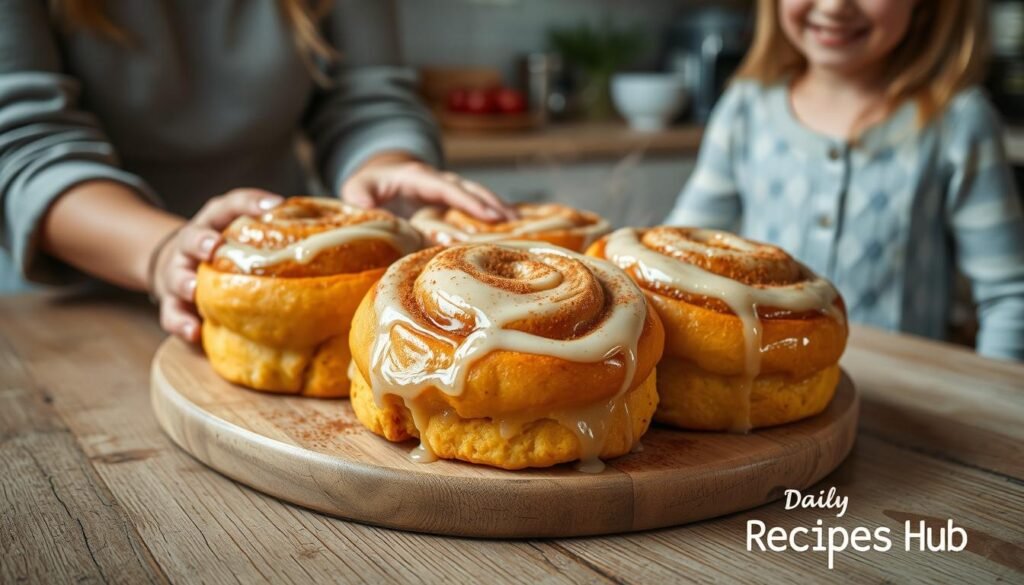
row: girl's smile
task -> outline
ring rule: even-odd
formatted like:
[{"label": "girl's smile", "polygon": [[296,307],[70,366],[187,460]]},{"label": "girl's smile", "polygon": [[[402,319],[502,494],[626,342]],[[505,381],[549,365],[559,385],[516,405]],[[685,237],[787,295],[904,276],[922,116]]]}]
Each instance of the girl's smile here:
[{"label": "girl's smile", "polygon": [[806,27],[813,41],[824,48],[840,48],[857,43],[865,39],[870,31],[870,27],[858,25],[823,23],[808,21]]},{"label": "girl's smile", "polygon": [[810,67],[849,72],[869,70],[881,63],[906,35],[915,4],[914,0],[780,0],[778,18],[786,35],[796,48],[807,60]]}]

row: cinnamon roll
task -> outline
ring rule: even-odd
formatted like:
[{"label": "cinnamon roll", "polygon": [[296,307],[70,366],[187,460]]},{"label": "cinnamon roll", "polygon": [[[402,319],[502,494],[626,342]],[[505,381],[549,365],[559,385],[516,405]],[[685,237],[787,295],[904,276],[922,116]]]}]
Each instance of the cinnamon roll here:
[{"label": "cinnamon roll", "polygon": [[447,248],[435,247],[408,256],[393,264],[362,302],[354,318],[350,341],[353,358],[351,403],[359,420],[375,433],[396,442],[419,437],[420,445],[412,454],[419,460],[456,459],[508,469],[549,466],[579,459],[583,471],[600,471],[601,460],[628,453],[648,427],[657,403],[655,365],[662,353],[664,335],[661,323],[640,290],[625,273],[609,263],[540,242],[515,241],[496,244],[468,244]]},{"label": "cinnamon roll", "polygon": [[258,390],[321,397],[339,397],[348,395],[347,369],[350,359],[347,340],[352,317],[360,299],[394,260],[421,247],[421,238],[406,222],[380,210],[361,210],[331,199],[295,197],[258,218],[240,217],[223,232],[225,243],[218,248],[212,262],[200,265],[197,276],[196,304],[203,319],[202,344],[214,370],[227,380]]},{"label": "cinnamon roll", "polygon": [[840,376],[838,364],[848,335],[844,304],[836,288],[777,247],[752,241],[725,232],[690,228],[658,227],[644,230],[631,228],[619,229],[592,246],[588,254],[607,259],[626,270],[645,291],[666,326],[666,350],[659,367],[658,385],[660,404],[655,420],[689,429],[747,431],[751,429],[787,423],[822,412],[832,398]]},{"label": "cinnamon roll", "polygon": [[492,224],[474,218],[459,210],[451,209],[444,211],[435,207],[427,207],[414,214],[409,222],[433,243],[441,245],[468,242],[491,242],[509,240],[543,241],[582,253],[590,244],[610,230],[609,223],[596,214],[557,204],[544,204],[519,204],[515,206],[521,218],[517,220]]}]

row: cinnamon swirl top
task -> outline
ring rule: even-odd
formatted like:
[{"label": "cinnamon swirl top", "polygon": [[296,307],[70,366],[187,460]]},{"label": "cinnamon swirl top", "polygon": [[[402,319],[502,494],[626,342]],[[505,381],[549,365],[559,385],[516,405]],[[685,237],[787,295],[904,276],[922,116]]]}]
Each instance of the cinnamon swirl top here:
[{"label": "cinnamon swirl top", "polygon": [[576,246],[582,250],[611,229],[608,222],[596,214],[557,204],[520,204],[516,206],[520,219],[512,221],[491,224],[474,218],[459,210],[449,208],[446,212],[434,207],[423,208],[411,218],[410,223],[435,243],[445,245],[463,242],[489,242],[514,239],[545,240],[545,235],[562,234],[578,237],[581,243]]},{"label": "cinnamon swirl top", "polygon": [[295,277],[353,273],[383,267],[421,246],[422,239],[408,223],[384,210],[356,208],[334,199],[305,197],[293,197],[257,218],[245,216],[237,218],[224,232],[225,243],[216,251],[213,266],[220,271],[269,276]]},{"label": "cinnamon swirl top", "polygon": [[[623,394],[637,383],[638,375],[646,376],[660,355],[643,355],[643,371],[638,370],[638,344],[651,325],[644,294],[626,274],[609,263],[541,242],[512,241],[499,244],[469,244],[445,248],[432,248],[408,256],[391,265],[378,284],[373,301],[377,329],[366,369],[378,404],[389,394],[403,399],[418,428],[426,418],[417,399],[430,388],[452,398],[445,400],[464,416],[502,419],[531,412],[542,418],[573,421],[566,428],[586,435],[584,459],[593,460],[602,447],[601,422],[583,422],[574,409],[597,405],[603,417],[621,411]],[[603,369],[604,387],[577,388],[561,397],[519,389],[516,396],[503,396],[501,388],[476,389],[473,396],[461,396],[468,387],[467,375],[477,362],[501,352],[538,355]]]},{"label": "cinnamon swirl top", "polygon": [[779,247],[750,240],[722,231],[692,228],[663,226],[642,230],[623,228],[612,233],[604,244],[604,255],[615,264],[629,271],[642,286],[656,292],[721,312],[744,313],[749,305],[754,305],[760,318],[800,318],[826,313],[839,319],[844,317],[834,306],[840,295],[831,283],[815,274]]}]

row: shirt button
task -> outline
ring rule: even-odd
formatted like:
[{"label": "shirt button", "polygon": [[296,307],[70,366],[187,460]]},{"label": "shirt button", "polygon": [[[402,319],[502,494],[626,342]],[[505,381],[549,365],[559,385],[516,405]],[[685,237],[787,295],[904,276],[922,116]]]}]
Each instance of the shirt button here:
[{"label": "shirt button", "polygon": [[840,151],[837,147],[833,146],[828,149],[827,155],[830,160],[835,161],[839,160],[841,155]]},{"label": "shirt button", "polygon": [[824,228],[828,228],[832,226],[833,222],[831,215],[827,214],[822,214],[817,217],[817,223],[819,227]]}]

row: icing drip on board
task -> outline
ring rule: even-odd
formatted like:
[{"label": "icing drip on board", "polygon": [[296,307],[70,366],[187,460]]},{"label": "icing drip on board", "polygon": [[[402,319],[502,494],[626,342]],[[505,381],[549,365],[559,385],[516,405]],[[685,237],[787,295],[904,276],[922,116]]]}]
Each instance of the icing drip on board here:
[{"label": "icing drip on board", "polygon": [[[433,321],[469,325],[466,335],[454,339],[420,323],[402,302],[402,287],[409,275],[408,259],[398,260],[379,281],[375,303],[378,325],[370,362],[371,385],[378,406],[386,394],[399,396],[410,411],[422,442],[415,453],[427,458],[431,448],[423,438],[431,414],[422,409],[416,399],[430,386],[450,396],[461,395],[469,369],[476,360],[498,350],[550,356],[579,363],[609,363],[623,371],[623,382],[611,399],[578,408],[538,413],[521,413],[519,417],[496,417],[503,438],[515,437],[532,421],[549,418],[573,431],[579,440],[582,471],[600,471],[599,455],[605,443],[612,416],[628,416],[625,395],[633,383],[636,370],[637,347],[645,323],[647,307],[643,293],[629,277],[605,261],[539,242],[504,242],[500,244],[461,245],[438,252],[415,278],[414,287],[432,303]],[[506,326],[514,323],[548,318],[574,305],[596,278],[606,295],[613,295],[599,322],[585,334],[567,339],[553,339]],[[402,368],[391,356],[392,339],[399,328],[452,348],[452,360],[440,368],[427,356]],[[515,291],[486,282],[491,254],[514,252],[519,259],[506,265],[514,274]],[[469,270],[457,270],[444,261],[456,259]]]},{"label": "icing drip on board", "polygon": [[638,231],[632,228],[622,228],[609,235],[605,248],[606,257],[621,268],[632,271],[641,282],[656,284],[688,294],[707,297],[721,301],[741,320],[744,333],[744,371],[742,407],[734,419],[732,432],[746,432],[750,431],[750,394],[753,381],[760,374],[763,330],[757,307],[771,307],[797,312],[818,311],[840,322],[846,321],[843,312],[834,305],[838,293],[831,283],[813,273],[806,267],[790,259],[799,271],[801,279],[791,284],[759,286],[746,284],[650,248],[647,244],[654,245],[669,254],[700,254],[710,259],[720,259],[737,264],[741,269],[754,270],[759,262],[769,262],[754,255],[762,246],[729,233],[712,230],[688,230],[654,229],[641,241]]}]

